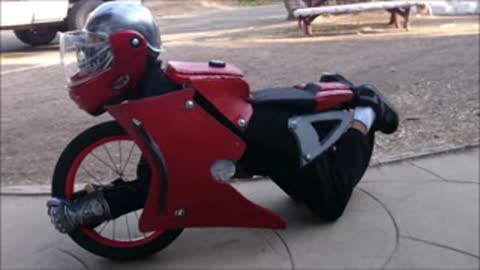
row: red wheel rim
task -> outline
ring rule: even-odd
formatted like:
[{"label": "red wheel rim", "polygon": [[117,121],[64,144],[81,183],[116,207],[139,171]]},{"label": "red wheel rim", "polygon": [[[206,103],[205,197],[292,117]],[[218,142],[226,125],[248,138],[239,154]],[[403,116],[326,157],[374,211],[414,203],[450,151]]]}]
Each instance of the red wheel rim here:
[{"label": "red wheel rim", "polygon": [[[114,136],[106,137],[90,145],[81,151],[81,152],[75,159],[68,174],[66,183],[65,188],[65,197],[67,200],[71,200],[74,192],[75,177],[79,168],[86,157],[91,153],[98,147],[105,144],[116,141],[132,141],[128,135],[116,135]],[[152,241],[164,232],[162,231],[156,231],[145,237],[141,239],[130,241],[120,241],[104,237],[93,229],[85,227],[80,227],[79,230],[84,234],[93,240],[103,245],[112,247],[117,248],[128,248],[137,247],[143,245]]]}]

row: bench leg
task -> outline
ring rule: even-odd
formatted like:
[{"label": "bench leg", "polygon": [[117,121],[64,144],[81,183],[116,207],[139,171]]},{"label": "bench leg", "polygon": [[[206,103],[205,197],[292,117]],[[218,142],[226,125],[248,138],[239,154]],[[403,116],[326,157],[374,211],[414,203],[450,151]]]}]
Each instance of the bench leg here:
[{"label": "bench leg", "polygon": [[390,9],[386,10],[390,13],[390,19],[388,24],[391,25],[393,25],[395,23],[396,19],[396,17],[394,11]]},{"label": "bench leg", "polygon": [[307,17],[309,18],[306,18],[303,24],[304,29],[304,33],[308,36],[312,36],[313,34],[311,23],[314,21],[310,19],[312,18],[311,17]]},{"label": "bench leg", "polygon": [[310,36],[313,34],[311,24],[318,16],[314,15],[315,16],[301,17],[298,20],[298,27],[304,31],[305,35]]},{"label": "bench leg", "polygon": [[308,22],[308,17],[299,17],[298,20],[298,27],[301,31],[302,29],[306,35],[311,35],[311,29],[309,31],[310,26]]},{"label": "bench leg", "polygon": [[398,17],[397,15],[399,11],[398,7],[393,9],[387,9],[387,10],[390,14],[390,18],[389,25],[395,25],[396,28],[400,28],[399,22],[398,21]]},{"label": "bench leg", "polygon": [[410,7],[406,7],[403,14],[404,22],[404,29],[408,31],[409,30],[409,26],[410,22],[409,23],[410,15]]},{"label": "bench leg", "polygon": [[387,9],[387,10],[391,15],[389,24],[391,25],[395,24],[396,29],[397,28],[400,28],[400,26],[397,15],[401,16],[404,19],[403,28],[407,30],[407,32],[409,28],[410,8],[411,7],[407,7],[405,8],[401,8]]}]

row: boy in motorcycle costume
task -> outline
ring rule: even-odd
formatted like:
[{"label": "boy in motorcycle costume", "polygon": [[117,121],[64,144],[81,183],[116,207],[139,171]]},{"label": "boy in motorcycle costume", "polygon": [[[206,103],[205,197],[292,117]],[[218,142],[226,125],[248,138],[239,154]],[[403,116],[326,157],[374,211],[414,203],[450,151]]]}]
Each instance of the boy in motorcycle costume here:
[{"label": "boy in motorcycle costume", "polygon": [[[341,216],[349,200],[353,190],[367,169],[373,148],[374,133],[379,131],[389,135],[398,129],[398,116],[394,108],[376,88],[370,85],[355,86],[339,74],[322,76],[320,82],[338,82],[349,86],[353,94],[351,108],[354,116],[349,128],[332,146],[310,162],[307,166],[301,167],[298,163],[298,151],[295,139],[288,127],[287,120],[298,112],[287,107],[270,106],[254,107],[254,113],[244,134],[248,144],[247,151],[239,162],[237,176],[241,174],[268,176],[293,199],[304,204],[320,217],[329,221],[335,220]],[[76,55],[80,62],[75,67],[76,74],[72,77],[81,80],[76,82],[69,81],[70,89],[103,75],[102,71],[112,67],[112,56],[101,45],[107,41],[92,43],[96,38],[124,30],[135,30],[145,38],[148,47],[147,68],[139,85],[138,98],[155,96],[182,89],[182,87],[168,78],[163,72],[160,62],[156,60],[161,51],[161,42],[156,21],[147,9],[139,5],[120,3],[106,3],[97,8],[89,17],[85,27],[82,31],[62,37],[61,44],[62,54],[66,50],[69,40],[73,48],[86,47]],[[47,203],[49,216],[56,229],[63,233],[70,233],[81,225],[92,227],[144,207],[149,187],[150,172],[145,161],[141,159],[137,167],[137,180],[126,182],[119,179],[106,186],[86,185],[86,195],[73,201],[69,201],[59,198],[52,198]],[[317,92],[322,90],[315,83],[307,85],[303,91]],[[320,138],[325,127],[319,126],[318,131]],[[157,88],[162,85],[160,93]]]}]

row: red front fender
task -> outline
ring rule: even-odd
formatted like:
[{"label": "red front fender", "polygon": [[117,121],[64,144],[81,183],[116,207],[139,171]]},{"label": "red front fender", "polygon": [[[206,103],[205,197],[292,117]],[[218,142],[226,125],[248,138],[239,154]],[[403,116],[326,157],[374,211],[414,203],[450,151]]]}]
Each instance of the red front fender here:
[{"label": "red front fender", "polygon": [[[286,224],[282,218],[266,209],[249,201],[228,183],[214,180],[210,172],[211,164],[220,159],[239,160],[244,153],[245,145],[241,139],[204,110],[199,104],[195,103],[193,90],[183,90],[158,97],[149,98],[108,107],[107,110],[125,129],[142,150],[149,164],[158,164],[157,168],[152,168],[152,176],[149,193],[139,226],[142,231],[148,231],[192,227],[248,227],[285,228]],[[185,105],[188,100],[193,102],[193,107],[187,109]],[[244,106],[250,106],[246,101]]]}]

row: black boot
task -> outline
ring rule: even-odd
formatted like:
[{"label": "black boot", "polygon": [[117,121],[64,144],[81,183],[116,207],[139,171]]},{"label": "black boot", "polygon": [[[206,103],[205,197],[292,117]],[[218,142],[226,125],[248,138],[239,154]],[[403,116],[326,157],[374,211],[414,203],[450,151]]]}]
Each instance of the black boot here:
[{"label": "black boot", "polygon": [[398,128],[399,123],[399,119],[398,114],[392,104],[390,104],[386,98],[372,85],[364,84],[366,85],[361,85],[354,88],[352,90],[354,94],[354,102],[356,106],[367,106],[372,108],[375,112],[376,116],[372,128],[375,132],[378,130],[386,134],[390,134],[395,132]]},{"label": "black boot", "polygon": [[337,73],[330,73],[324,72],[322,74],[319,82],[323,82],[327,83],[332,82],[341,83],[348,86],[349,88],[353,88],[354,86],[354,84],[348,80],[342,75]]}]

